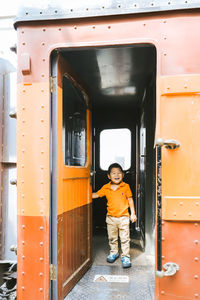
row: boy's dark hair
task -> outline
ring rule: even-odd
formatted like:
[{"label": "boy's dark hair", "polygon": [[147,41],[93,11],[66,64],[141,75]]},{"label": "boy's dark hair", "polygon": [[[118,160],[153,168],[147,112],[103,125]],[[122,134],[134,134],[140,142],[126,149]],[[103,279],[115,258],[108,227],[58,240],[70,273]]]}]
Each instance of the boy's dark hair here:
[{"label": "boy's dark hair", "polygon": [[120,164],[116,163],[114,163],[110,165],[108,169],[107,174],[110,174],[112,169],[115,168],[119,168],[122,172],[123,174],[124,172]]}]

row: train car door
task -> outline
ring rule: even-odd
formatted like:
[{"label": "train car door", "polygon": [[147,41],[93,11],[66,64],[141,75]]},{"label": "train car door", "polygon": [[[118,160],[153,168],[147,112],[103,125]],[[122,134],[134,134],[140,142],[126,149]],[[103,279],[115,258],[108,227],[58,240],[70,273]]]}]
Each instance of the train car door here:
[{"label": "train car door", "polygon": [[88,100],[87,95],[81,85],[78,78],[64,58],[60,54],[53,57],[52,62],[51,90],[52,96],[52,192],[51,223],[52,244],[51,255],[52,267],[55,272],[51,282],[52,292],[52,299],[63,299],[84,273],[89,268],[91,261],[91,191],[90,177],[91,157],[91,115],[88,106]]},{"label": "train car door", "polygon": [[[161,278],[157,281],[155,299],[195,299],[199,297],[199,284],[198,280],[200,273],[197,265],[199,260],[199,232],[200,210],[200,190],[198,177],[199,172],[200,122],[200,114],[199,75],[182,75],[180,76],[163,76],[158,81],[158,88],[160,95],[160,103],[158,109],[160,116],[160,130],[157,141],[158,185],[158,215],[157,222],[160,218],[160,211],[162,211],[162,219],[158,228],[157,267],[158,272],[155,273]],[[159,171],[161,165],[161,171]]]}]

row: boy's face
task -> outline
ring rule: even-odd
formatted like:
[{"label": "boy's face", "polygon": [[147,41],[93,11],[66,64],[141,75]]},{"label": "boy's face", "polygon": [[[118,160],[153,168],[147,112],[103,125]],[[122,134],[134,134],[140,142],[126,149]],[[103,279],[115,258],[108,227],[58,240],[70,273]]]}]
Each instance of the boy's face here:
[{"label": "boy's face", "polygon": [[117,184],[117,185],[121,183],[123,179],[124,175],[122,171],[121,172],[120,168],[112,168],[110,174],[108,174],[108,178],[110,179],[113,184]]}]

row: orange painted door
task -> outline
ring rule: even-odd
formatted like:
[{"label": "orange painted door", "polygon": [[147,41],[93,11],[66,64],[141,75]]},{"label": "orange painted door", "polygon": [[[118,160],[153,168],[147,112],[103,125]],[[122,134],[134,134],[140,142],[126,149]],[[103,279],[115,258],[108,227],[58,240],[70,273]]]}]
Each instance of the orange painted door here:
[{"label": "orange painted door", "polygon": [[158,128],[157,137],[161,138],[165,141],[169,139],[173,139],[179,142],[180,146],[173,150],[163,146],[162,149],[162,169],[161,173],[162,177],[162,220],[161,224],[162,230],[162,268],[165,272],[168,263],[176,263],[179,269],[172,276],[171,271],[163,277],[156,280],[156,299],[162,300],[189,299],[199,299],[200,295],[200,288],[199,284],[200,274],[199,262],[200,246],[200,235],[199,231],[200,211],[200,189],[199,178],[200,162],[199,158],[200,144],[200,90],[199,85],[200,79],[200,75],[182,75],[180,76],[164,76],[158,79],[158,112],[157,124]]},{"label": "orange painted door", "polygon": [[70,67],[66,60],[63,56],[59,55],[53,58],[52,69],[52,163],[52,226],[51,230],[52,234],[52,263],[57,266],[57,280],[52,282],[52,299],[63,299],[65,296],[87,270],[91,263],[91,193],[92,193],[90,181],[91,155],[91,114],[89,108],[89,101],[86,93],[78,77]]}]

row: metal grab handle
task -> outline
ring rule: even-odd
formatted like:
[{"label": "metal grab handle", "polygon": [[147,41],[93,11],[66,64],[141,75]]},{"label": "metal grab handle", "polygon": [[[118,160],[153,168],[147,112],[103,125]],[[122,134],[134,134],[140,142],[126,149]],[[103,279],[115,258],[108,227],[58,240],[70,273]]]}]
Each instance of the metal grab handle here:
[{"label": "metal grab handle", "polygon": [[179,266],[175,263],[167,263],[163,266],[166,271],[163,271],[162,266],[162,179],[161,175],[162,165],[162,146],[166,146],[169,149],[175,149],[180,146],[179,142],[175,140],[164,140],[160,138],[156,140],[156,144],[157,168],[157,265],[156,276],[160,278],[164,277],[165,276],[172,276],[179,270]]},{"label": "metal grab handle", "polygon": [[156,144],[155,145],[160,147],[164,146],[168,149],[172,150],[178,148],[180,146],[180,142],[176,140],[171,139],[167,140],[163,140],[162,138],[158,138],[156,141]]}]

